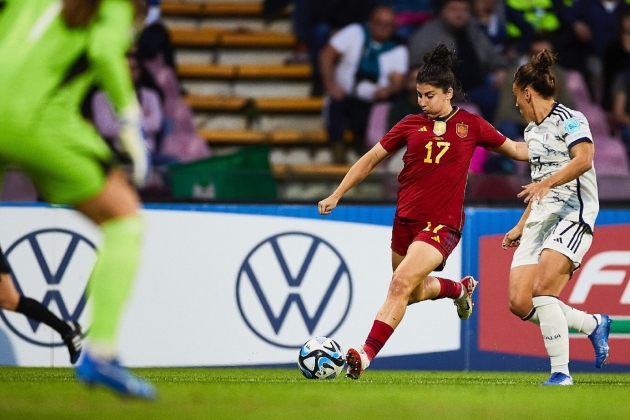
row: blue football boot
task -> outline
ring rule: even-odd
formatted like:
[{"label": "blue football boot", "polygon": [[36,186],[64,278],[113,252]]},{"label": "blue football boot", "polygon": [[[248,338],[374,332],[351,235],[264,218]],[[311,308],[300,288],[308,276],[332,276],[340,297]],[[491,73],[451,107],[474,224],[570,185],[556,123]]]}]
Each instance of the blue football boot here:
[{"label": "blue football boot", "polygon": [[594,348],[595,354],[595,367],[600,368],[604,365],[609,353],[609,349],[608,340],[612,321],[609,316],[605,314],[601,314],[601,320],[594,331],[588,336]]},{"label": "blue football boot", "polygon": [[561,372],[553,372],[548,380],[542,383],[543,386],[570,386],[574,384],[571,376],[565,374]]},{"label": "blue football boot", "polygon": [[124,397],[133,397],[145,399],[155,399],[157,395],[154,387],[150,383],[139,378],[133,374],[119,363],[117,359],[109,360],[97,359],[85,351],[82,359],[75,369],[76,376],[79,381],[89,386],[99,385],[109,389]]}]

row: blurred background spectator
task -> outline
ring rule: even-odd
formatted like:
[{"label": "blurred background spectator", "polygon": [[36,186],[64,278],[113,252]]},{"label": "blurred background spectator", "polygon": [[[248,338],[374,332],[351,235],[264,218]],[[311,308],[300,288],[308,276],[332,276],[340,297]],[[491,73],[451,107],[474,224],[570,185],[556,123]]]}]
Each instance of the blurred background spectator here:
[{"label": "blurred background spectator", "polygon": [[616,39],[618,25],[624,9],[628,7],[626,0],[578,0],[576,4],[576,19],[574,25],[574,31],[578,40],[587,48],[587,62],[588,76],[587,80],[594,99],[601,104],[603,100],[603,61],[606,48]]},{"label": "blurred background spectator", "polygon": [[423,24],[432,18],[438,8],[439,0],[380,0],[380,5],[386,5],[392,7],[396,15],[397,32],[396,33],[399,38],[406,40]]},{"label": "blurred background spectator", "polygon": [[630,67],[630,8],[625,8],[622,12],[616,26],[617,30],[617,37],[605,48],[603,62],[603,99],[602,104],[604,109],[608,110],[612,110],[612,85],[617,75]]},{"label": "blurred background spectator", "polygon": [[506,25],[505,6],[503,0],[473,0],[473,5],[472,10],[478,26],[486,35],[494,47],[496,52],[500,54],[507,53],[506,49],[507,45],[507,32]]},{"label": "blurred background spectator", "polygon": [[611,89],[612,105],[612,114],[614,122],[621,132],[621,139],[625,146],[629,162],[630,160],[630,75],[630,69],[628,69],[617,74],[617,75]]},{"label": "blurred background spectator", "polygon": [[344,130],[349,129],[353,134],[352,146],[359,153],[363,153],[366,127],[371,107],[375,102],[388,100],[402,90],[408,67],[408,51],[395,36],[396,27],[394,11],[389,7],[381,6],[374,10],[367,23],[348,25],[333,36],[327,46],[321,51],[320,61],[323,84],[328,94],[328,105],[324,111],[328,126],[329,137],[335,162],[345,162]]},{"label": "blurred background spectator", "polygon": [[210,156],[210,151],[205,141],[197,134],[192,111],[182,98],[182,91],[175,71],[176,65],[172,46],[168,32],[163,24],[158,21],[146,27],[138,39],[136,55],[143,68],[147,69],[159,90],[164,102],[164,129],[158,145],[160,154],[173,158],[179,162],[186,162],[204,158]]},{"label": "blurred background spectator", "polygon": [[[494,124],[497,129],[509,138],[516,141],[523,139],[523,133],[527,125],[516,106],[512,88],[513,77],[506,77],[500,90],[500,97]],[[532,56],[545,49],[554,50],[551,42],[545,34],[538,34],[531,39],[528,51],[520,56],[507,70],[507,75],[513,75],[520,66],[528,61]],[[517,163],[496,154],[490,154],[484,165],[484,173],[501,173],[512,174],[518,171]],[[557,88],[557,101],[571,108],[575,108],[574,101],[568,90],[564,69],[557,63],[552,66]]]},{"label": "blurred background spectator", "polygon": [[320,96],[323,92],[323,87],[319,64],[319,54],[334,32],[350,24],[367,21],[373,10],[379,5],[379,0],[263,0],[263,15],[272,16],[289,5],[293,3],[292,18],[292,28],[297,39],[297,43],[292,56],[289,60],[290,63],[311,63],[313,70],[313,83],[312,96]]},{"label": "blurred background spectator", "polygon": [[498,101],[498,89],[501,85],[505,77],[505,69],[507,62],[504,56],[497,52],[487,36],[479,27],[471,15],[471,4],[469,0],[444,0],[438,16],[422,26],[409,39],[410,62],[413,67],[422,65],[424,54],[434,48],[438,42],[442,42],[449,47],[456,50],[458,63],[453,70],[456,78],[461,84],[467,100],[477,105],[486,120],[492,122]]},{"label": "blurred background spectator", "polygon": [[[523,137],[523,132],[527,125],[516,106],[512,88],[513,77],[506,77],[500,89],[500,95],[499,104],[494,122],[496,128],[508,137],[514,140]],[[531,57],[544,49],[553,50],[550,39],[543,34],[534,36],[531,40],[528,51],[520,55],[519,59],[510,66],[507,70],[507,74],[514,75],[519,66],[528,61]],[[575,108],[575,104],[567,88],[566,79],[564,70],[560,65],[556,63],[552,67],[558,89],[557,101],[563,104],[570,108]]]},{"label": "blurred background spectator", "polygon": [[514,44],[518,51],[522,53],[527,51],[533,37],[537,34],[547,34],[558,56],[558,63],[568,69],[576,69],[588,79],[588,71],[586,63],[586,51],[588,46],[584,42],[579,27],[577,33],[575,28],[576,18],[577,2],[570,0],[505,0],[508,37]]},{"label": "blurred background spectator", "polygon": [[[152,170],[152,175],[146,187],[161,187],[165,185],[162,175],[166,172],[166,165],[178,162],[175,158],[163,155],[159,152],[159,144],[158,137],[163,130],[164,124],[162,99],[158,90],[147,71],[136,58],[136,48],[134,47],[126,54],[137,95],[142,111],[142,127],[147,143],[147,147],[150,153]],[[120,126],[117,115],[105,93],[99,90],[94,93],[91,101],[93,121],[95,126],[101,135],[118,151],[123,150],[118,141],[118,135],[120,131]]]}]

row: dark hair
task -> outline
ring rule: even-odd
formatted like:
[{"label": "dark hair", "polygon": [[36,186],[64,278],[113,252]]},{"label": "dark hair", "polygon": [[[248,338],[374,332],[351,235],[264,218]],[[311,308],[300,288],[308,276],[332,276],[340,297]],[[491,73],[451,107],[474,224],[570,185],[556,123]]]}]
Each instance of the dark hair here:
[{"label": "dark hair", "polygon": [[[70,28],[82,27],[88,25],[91,20],[96,13],[102,1],[103,0],[63,0],[63,5],[61,13],[62,18],[67,26]],[[134,7],[134,13],[136,18],[146,16],[146,0],[130,0]]]},{"label": "dark hair", "polygon": [[102,0],[63,0],[63,7],[61,13],[62,18],[68,27],[72,28],[86,26],[98,9]]},{"label": "dark hair", "polygon": [[556,62],[556,56],[550,51],[545,49],[531,58],[529,62],[519,67],[514,77],[514,84],[521,89],[531,86],[536,92],[546,99],[554,98],[556,94],[557,88],[551,66]]},{"label": "dark hair", "polygon": [[444,0],[440,1],[437,1],[437,11],[440,12],[444,9],[445,6],[452,2],[464,2],[468,4],[471,8],[472,6],[473,0]]},{"label": "dark hair", "polygon": [[460,83],[456,80],[452,70],[453,65],[455,61],[455,52],[448,49],[444,44],[440,43],[432,50],[424,54],[423,59],[424,63],[417,72],[416,84],[427,84],[442,89],[443,92],[447,92],[449,88],[453,88],[453,100],[459,100],[463,99],[464,95],[462,91]]}]

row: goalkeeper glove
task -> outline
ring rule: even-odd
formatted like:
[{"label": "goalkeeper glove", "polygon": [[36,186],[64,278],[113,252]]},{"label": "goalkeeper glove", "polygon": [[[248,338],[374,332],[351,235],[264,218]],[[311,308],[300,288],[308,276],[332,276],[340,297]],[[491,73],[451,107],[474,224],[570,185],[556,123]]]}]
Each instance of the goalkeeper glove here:
[{"label": "goalkeeper glove", "polygon": [[120,130],[119,137],[123,147],[131,159],[133,167],[132,174],[132,181],[138,187],[142,187],[146,183],[149,167],[149,155],[141,125],[141,111],[138,102],[134,102],[123,109],[120,115]]}]

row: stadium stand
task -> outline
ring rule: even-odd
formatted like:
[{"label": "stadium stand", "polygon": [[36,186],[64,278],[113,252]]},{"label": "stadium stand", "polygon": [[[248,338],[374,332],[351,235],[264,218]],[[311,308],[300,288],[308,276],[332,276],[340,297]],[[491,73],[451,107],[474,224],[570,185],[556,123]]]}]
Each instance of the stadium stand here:
[{"label": "stadium stand", "polygon": [[[316,196],[305,196],[305,191],[317,191],[318,196],[344,175],[350,165],[333,165],[327,145],[327,136],[321,116],[324,98],[310,96],[311,67],[307,64],[285,64],[291,53],[296,41],[291,29],[288,12],[271,21],[266,20],[261,16],[262,2],[258,1],[191,1],[163,1],[161,5],[162,19],[168,28],[171,40],[176,49],[177,74],[185,91],[184,101],[194,110],[199,135],[211,146],[214,155],[233,151],[237,147],[263,144],[269,146],[273,172],[286,193],[283,198],[310,199]],[[317,181],[327,183],[325,187],[298,187],[289,184],[303,182],[311,184]],[[378,188],[366,188],[374,192]],[[356,194],[361,195],[361,188]]]},{"label": "stadium stand", "polygon": [[[262,16],[262,1],[232,0],[171,0],[161,2],[162,17],[176,49],[177,73],[185,92],[184,101],[193,109],[198,133],[210,145],[214,155],[231,152],[240,147],[250,145],[268,145],[274,174],[282,188],[279,198],[310,200],[327,194],[345,172],[349,165],[333,165],[322,117],[324,98],[310,96],[311,67],[306,64],[288,64],[295,42],[288,11],[270,20]],[[580,111],[588,117],[597,143],[596,166],[600,179],[600,192],[603,199],[620,199],[629,197],[630,171],[623,145],[617,136],[612,135],[606,113],[589,99],[587,86],[578,72],[569,72],[568,83]],[[401,166],[391,162],[386,164],[363,187],[350,191],[354,198],[376,199],[395,196],[396,183],[392,180]],[[494,182],[471,178],[468,198],[486,199],[499,189],[497,198],[508,198],[515,191],[514,181]],[[524,167],[521,175],[528,175]]]}]

